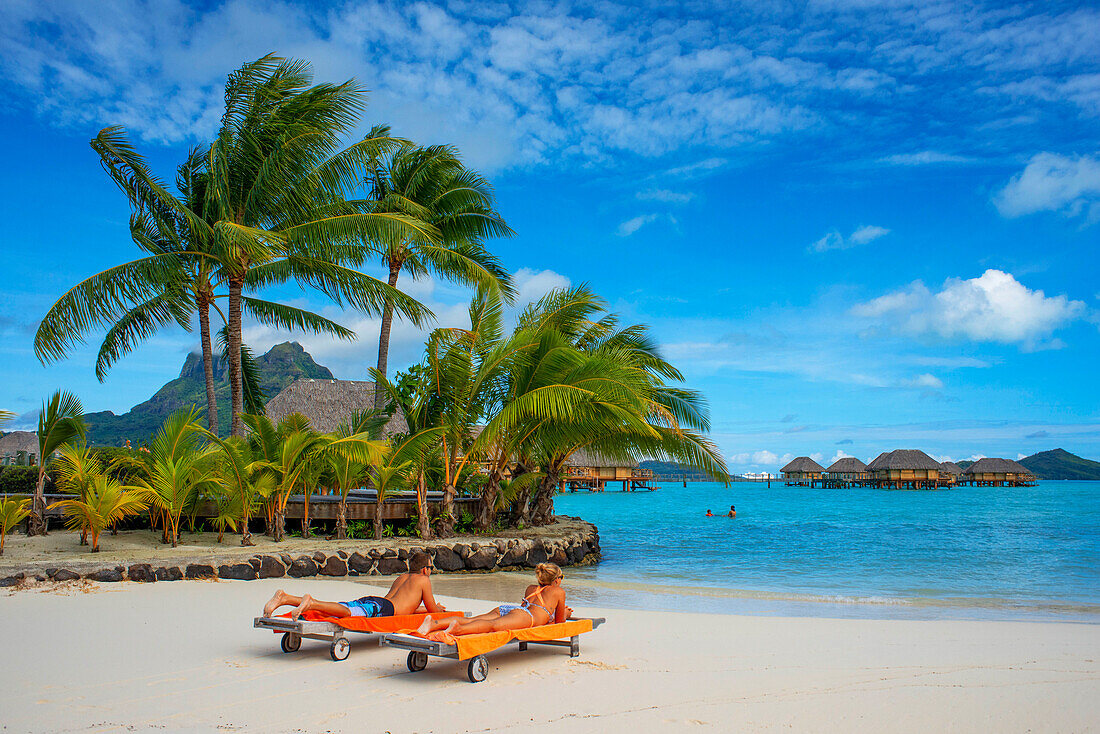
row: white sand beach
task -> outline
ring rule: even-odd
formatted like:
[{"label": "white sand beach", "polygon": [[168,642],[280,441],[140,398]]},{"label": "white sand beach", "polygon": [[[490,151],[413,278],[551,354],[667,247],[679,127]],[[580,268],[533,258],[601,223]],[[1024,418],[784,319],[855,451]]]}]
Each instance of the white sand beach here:
[{"label": "white sand beach", "polygon": [[[327,644],[306,640],[296,654],[281,653],[276,635],[252,628],[252,619],[275,588],[303,589],[318,598],[341,599],[372,593],[375,587],[349,581],[279,579],[255,581],[97,584],[83,581],[2,593],[0,613],[4,621],[4,663],[0,671],[0,707],[5,731],[220,730],[258,731],[439,732],[525,731],[553,723],[559,732],[681,731],[690,727],[718,731],[1086,731],[1100,727],[1100,630],[1094,625],[1063,623],[844,620],[683,614],[578,608],[577,615],[608,617],[606,625],[582,638],[581,657],[573,659],[556,647],[492,653],[488,680],[469,684],[463,663],[433,659],[422,673],[407,672],[404,652],[378,647],[373,638],[355,636],[349,660],[331,662]],[[451,609],[486,610],[488,602],[441,597]],[[447,582],[448,591],[461,586],[459,577]],[[482,577],[467,577],[474,587]]]}]

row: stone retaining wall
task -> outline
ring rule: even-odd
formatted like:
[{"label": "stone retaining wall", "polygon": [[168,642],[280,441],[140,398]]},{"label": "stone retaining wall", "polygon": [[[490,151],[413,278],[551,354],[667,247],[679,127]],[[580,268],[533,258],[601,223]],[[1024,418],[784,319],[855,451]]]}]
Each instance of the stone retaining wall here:
[{"label": "stone retaining wall", "polygon": [[562,566],[592,564],[600,559],[598,529],[590,523],[582,523],[582,530],[556,539],[539,538],[497,539],[483,543],[431,541],[422,546],[394,549],[373,548],[364,553],[357,552],[317,550],[311,554],[264,553],[248,558],[218,562],[165,565],[161,562],[109,566],[92,569],[44,568],[30,572],[20,572],[0,579],[0,587],[16,586],[31,578],[40,581],[68,581],[83,578],[101,582],[147,582],[218,578],[240,580],[283,577],[396,575],[408,571],[408,556],[421,549],[433,556],[435,569],[445,572],[485,572],[534,568],[539,563],[552,562]]}]

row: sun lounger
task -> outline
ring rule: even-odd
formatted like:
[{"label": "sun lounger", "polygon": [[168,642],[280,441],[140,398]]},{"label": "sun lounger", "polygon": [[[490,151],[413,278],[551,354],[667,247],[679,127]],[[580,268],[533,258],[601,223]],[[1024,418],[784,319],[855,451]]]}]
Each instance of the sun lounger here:
[{"label": "sun lounger", "polygon": [[333,618],[314,612],[306,612],[297,620],[292,620],[288,614],[272,617],[254,617],[254,628],[270,630],[282,634],[280,645],[284,653],[293,653],[300,649],[302,638],[313,639],[330,642],[330,656],[335,661],[345,660],[350,654],[350,642],[346,633],[376,634],[408,629],[418,627],[427,616],[437,619],[466,616],[461,612],[426,613],[373,618],[357,617]]},{"label": "sun lounger", "polygon": [[461,660],[468,660],[467,675],[471,682],[481,682],[488,676],[487,653],[514,642],[520,651],[526,651],[531,644],[568,647],[571,657],[579,656],[579,636],[596,628],[605,622],[605,618],[575,618],[562,623],[543,625],[525,629],[466,635],[449,636],[445,641],[431,640],[416,634],[402,633],[384,633],[380,639],[380,645],[408,650],[407,667],[412,673],[425,669],[429,656]]}]

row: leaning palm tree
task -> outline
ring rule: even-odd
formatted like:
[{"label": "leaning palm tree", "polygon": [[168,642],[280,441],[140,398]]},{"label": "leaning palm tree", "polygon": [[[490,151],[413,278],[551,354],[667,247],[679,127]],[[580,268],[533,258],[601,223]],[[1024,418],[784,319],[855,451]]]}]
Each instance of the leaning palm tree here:
[{"label": "leaning palm tree", "polygon": [[28,536],[45,535],[47,531],[44,492],[47,464],[49,457],[67,443],[77,439],[83,440],[86,434],[86,425],[83,418],[84,411],[80,400],[72,393],[58,390],[44,403],[39,416],[38,432],[39,456],[39,473],[32,505],[31,517],[28,523],[27,532]]},{"label": "leaning palm tree", "polygon": [[91,553],[99,552],[99,537],[103,530],[113,526],[125,518],[139,514],[147,506],[142,492],[124,486],[116,480],[104,474],[100,474],[92,478],[82,497],[62,500],[51,504],[49,508],[59,508],[66,518],[66,526],[71,530],[78,530],[91,536]]},{"label": "leaning palm tree", "polygon": [[[449,280],[480,288],[501,290],[508,300],[513,293],[509,275],[496,258],[483,248],[482,241],[489,237],[508,237],[514,234],[494,208],[492,188],[480,174],[463,166],[455,149],[448,146],[417,147],[395,146],[370,171],[367,182],[371,189],[368,200],[362,203],[368,212],[402,214],[430,224],[438,230],[438,242],[403,234],[374,241],[384,266],[389,270],[388,284],[395,289],[402,270],[416,279],[433,274]],[[394,313],[393,304],[387,301],[382,312],[376,370],[383,375],[387,375],[389,343]],[[376,408],[384,407],[385,396],[380,390],[376,395]]]},{"label": "leaning palm tree", "polygon": [[2,557],[7,534],[30,514],[29,503],[26,499],[5,498],[0,499],[0,555]]}]

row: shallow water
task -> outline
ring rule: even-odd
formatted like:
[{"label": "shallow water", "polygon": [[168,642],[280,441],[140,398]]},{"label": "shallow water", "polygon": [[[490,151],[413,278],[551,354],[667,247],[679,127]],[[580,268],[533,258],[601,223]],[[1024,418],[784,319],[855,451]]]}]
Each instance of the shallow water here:
[{"label": "shallow water", "polygon": [[[570,591],[579,603],[686,611],[857,617],[1047,619],[1100,622],[1100,482],[1043,482],[1035,488],[964,487],[933,492],[866,489],[829,490],[756,484],[666,483],[657,492],[560,494],[556,500],[556,513],[583,517],[599,527],[604,560],[595,567],[568,570]],[[723,516],[732,503],[738,508],[735,520]],[[709,507],[717,516],[703,516]]]}]

